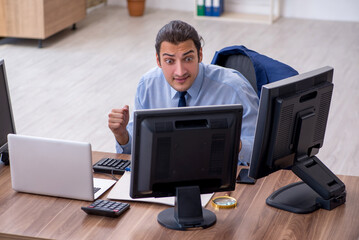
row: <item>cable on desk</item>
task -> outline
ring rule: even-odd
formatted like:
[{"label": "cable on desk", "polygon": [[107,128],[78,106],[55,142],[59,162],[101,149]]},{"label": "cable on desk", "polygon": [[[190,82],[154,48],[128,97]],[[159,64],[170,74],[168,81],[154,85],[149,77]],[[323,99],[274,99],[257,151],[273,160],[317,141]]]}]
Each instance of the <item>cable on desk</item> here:
[{"label": "cable on desk", "polygon": [[115,178],[114,172],[113,174],[114,169],[111,169],[111,175],[112,179],[113,179],[117,181],[119,180],[116,176]]},{"label": "cable on desk", "polygon": [[111,174],[106,173],[96,172],[98,174],[103,174],[108,176],[112,178],[112,179],[116,181],[120,180],[116,177],[115,176],[113,172],[114,171],[112,168],[111,173]]}]

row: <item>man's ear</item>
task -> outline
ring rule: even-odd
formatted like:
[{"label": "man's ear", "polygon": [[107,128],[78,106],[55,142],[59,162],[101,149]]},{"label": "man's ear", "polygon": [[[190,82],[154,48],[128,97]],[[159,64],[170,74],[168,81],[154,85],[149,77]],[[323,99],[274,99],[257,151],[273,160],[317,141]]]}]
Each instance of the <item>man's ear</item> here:
[{"label": "man's ear", "polygon": [[198,59],[199,63],[202,62],[203,57],[202,48],[202,46],[199,51],[199,61]]},{"label": "man's ear", "polygon": [[156,52],[156,59],[158,67],[163,68],[161,67],[160,58]]}]

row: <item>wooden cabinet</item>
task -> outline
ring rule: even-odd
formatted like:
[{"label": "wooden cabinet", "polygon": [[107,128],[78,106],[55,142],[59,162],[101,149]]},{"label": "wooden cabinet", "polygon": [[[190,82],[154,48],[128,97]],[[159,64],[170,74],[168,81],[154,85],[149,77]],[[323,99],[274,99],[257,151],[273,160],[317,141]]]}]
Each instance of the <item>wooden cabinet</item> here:
[{"label": "wooden cabinet", "polygon": [[74,24],[82,19],[86,16],[86,0],[0,0],[0,36],[5,37],[32,38],[42,40]]}]

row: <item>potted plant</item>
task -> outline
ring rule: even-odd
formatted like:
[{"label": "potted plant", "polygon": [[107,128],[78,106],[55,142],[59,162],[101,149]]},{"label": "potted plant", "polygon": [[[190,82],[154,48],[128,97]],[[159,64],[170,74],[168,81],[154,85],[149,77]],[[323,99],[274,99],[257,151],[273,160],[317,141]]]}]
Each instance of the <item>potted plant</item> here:
[{"label": "potted plant", "polygon": [[130,17],[131,16],[142,16],[144,14],[145,6],[145,0],[127,0],[127,5]]}]

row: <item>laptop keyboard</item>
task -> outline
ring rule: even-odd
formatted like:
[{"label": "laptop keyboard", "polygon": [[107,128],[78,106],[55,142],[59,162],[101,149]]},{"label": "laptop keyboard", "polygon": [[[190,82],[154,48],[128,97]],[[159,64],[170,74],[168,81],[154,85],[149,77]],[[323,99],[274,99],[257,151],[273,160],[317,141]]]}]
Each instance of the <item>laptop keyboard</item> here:
[{"label": "laptop keyboard", "polygon": [[102,188],[96,187],[94,187],[94,194],[100,190]]},{"label": "laptop keyboard", "polygon": [[111,158],[103,158],[93,165],[93,168],[94,172],[103,173],[121,174],[122,175],[126,170],[126,168],[129,168],[132,161],[128,160]]}]

